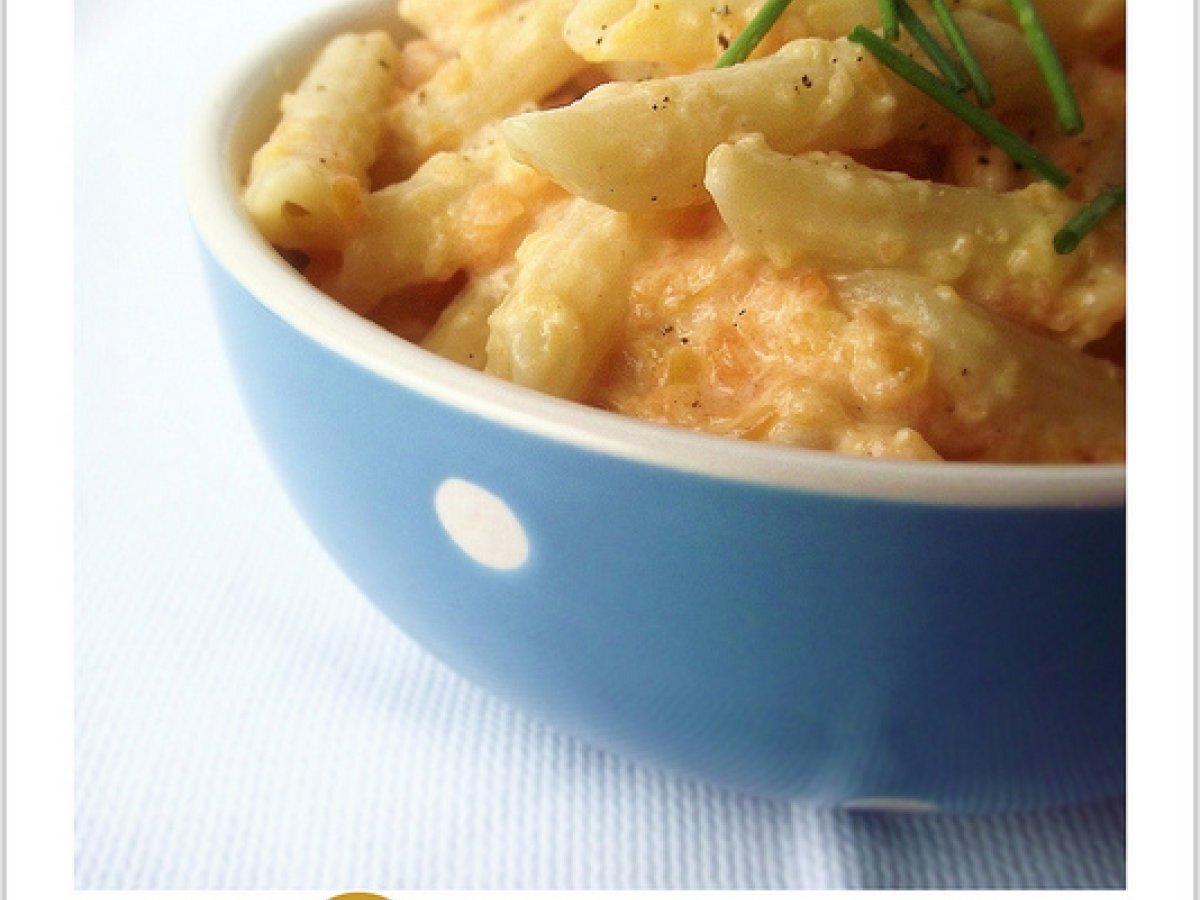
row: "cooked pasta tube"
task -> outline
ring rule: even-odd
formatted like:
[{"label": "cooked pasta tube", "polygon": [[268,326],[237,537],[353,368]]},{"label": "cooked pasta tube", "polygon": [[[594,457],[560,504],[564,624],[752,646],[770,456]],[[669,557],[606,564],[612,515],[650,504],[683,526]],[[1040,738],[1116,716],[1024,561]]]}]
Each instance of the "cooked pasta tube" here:
[{"label": "cooked pasta tube", "polygon": [[386,120],[390,132],[388,168],[393,171],[411,171],[434,153],[456,147],[490,121],[515,112],[531,101],[539,101],[586,65],[562,40],[562,26],[574,0],[528,0],[505,10],[465,34],[457,51],[424,85],[400,99],[387,113]]},{"label": "cooked pasta tube", "polygon": [[[711,66],[732,39],[739,34],[762,5],[762,0],[730,0],[718,3],[697,3],[692,0],[580,0],[565,22],[564,35],[567,42],[581,57],[593,62],[630,61],[655,61],[681,70]],[[794,0],[756,49],[757,56],[768,55],[788,41],[803,37],[835,38],[846,34],[857,24],[875,25],[879,18],[879,0]]]},{"label": "cooked pasta tube", "polygon": [[531,233],[516,250],[517,273],[511,290],[488,319],[490,331],[486,346],[486,371],[516,383],[567,399],[579,399],[617,338],[626,309],[633,270],[639,251],[639,237],[629,217],[578,198],[570,200],[560,218]]},{"label": "cooked pasta tube", "polygon": [[486,271],[508,258],[539,210],[560,193],[545,177],[514,161],[503,143],[489,130],[479,141],[460,151],[437,153],[408,180],[381,189],[366,197],[366,224],[346,243],[338,257],[316,259],[306,272],[312,282],[356,312],[367,312],[383,297],[415,283],[446,280],[462,268],[472,272]]},{"label": "cooked pasta tube", "polygon": [[914,408],[913,425],[943,457],[962,460],[1066,462],[1116,462],[1125,459],[1125,390],[1120,372],[1114,365],[1025,330],[960,297],[954,290],[920,277],[891,271],[867,271],[832,279],[839,302],[860,317],[879,315],[910,329],[931,347],[927,375],[929,386]]},{"label": "cooked pasta tube", "polygon": [[[795,40],[772,56],[721,69],[713,69],[633,83],[604,84],[569,106],[526,113],[507,119],[502,129],[517,158],[548,174],[573,193],[615,209],[631,211],[684,206],[704,201],[704,162],[715,145],[749,133],[762,133],[773,148],[790,153],[809,149],[846,150],[874,148],[896,138],[917,138],[954,125],[956,118],[897,77],[848,39],[812,39]],[[1012,27],[977,15],[961,14],[958,20],[996,83],[1006,84],[995,111],[1040,100],[1041,80],[1022,36]]]},{"label": "cooked pasta tube", "polygon": [[[740,244],[785,267],[801,264],[823,269],[890,267],[910,271],[953,286],[968,297],[1028,327],[1055,333],[1072,346],[1081,346],[1105,334],[1124,314],[1124,277],[1119,248],[1097,234],[1085,251],[1061,256],[1053,248],[1053,236],[1081,206],[1043,182],[1005,193],[928,182],[859,165],[845,155],[811,152],[794,157],[772,151],[759,136],[717,147],[709,157],[705,183],[722,216]],[[1082,293],[1077,288],[1092,283],[1102,273],[1116,280],[1106,294]],[[1097,265],[1106,254],[1111,265],[1103,269]]]},{"label": "cooked pasta tube", "polygon": [[488,319],[512,287],[516,266],[511,263],[486,274],[473,278],[445,308],[420,344],[425,348],[444,357],[478,370],[483,370],[486,360],[486,349],[489,333]]},{"label": "cooked pasta tube", "polygon": [[381,32],[342,35],[329,42],[295,92],[284,96],[281,102],[282,117],[268,141],[253,155],[244,195],[245,206],[264,235],[274,246],[311,252],[336,249],[363,223],[367,171],[378,153],[381,131],[381,117],[388,103],[399,52],[388,34]]},{"label": "cooked pasta tube", "polygon": [[442,0],[397,0],[397,14],[402,20],[445,49],[454,49],[462,45],[467,35],[491,19],[524,0],[459,0],[453,3]]}]

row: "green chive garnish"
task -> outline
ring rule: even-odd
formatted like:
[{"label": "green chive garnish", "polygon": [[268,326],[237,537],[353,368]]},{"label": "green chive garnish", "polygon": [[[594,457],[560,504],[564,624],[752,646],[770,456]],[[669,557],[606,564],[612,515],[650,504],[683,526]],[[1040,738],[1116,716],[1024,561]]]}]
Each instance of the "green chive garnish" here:
[{"label": "green chive garnish", "polygon": [[899,37],[899,26],[897,5],[895,0],[880,0],[880,11],[884,37],[891,41],[896,41]]},{"label": "green chive garnish", "polygon": [[860,25],[849,34],[849,39],[863,46],[885,65],[918,89],[963,120],[966,124],[1009,155],[1015,161],[1039,174],[1049,182],[1061,189],[1070,182],[1069,176],[1005,126],[961,96],[933,74],[873,32]]},{"label": "green chive garnish", "polygon": [[1084,122],[1073,91],[1051,40],[1031,0],[1009,0],[1049,90],[1062,130],[1070,136],[1083,130]]},{"label": "green chive garnish", "polygon": [[1095,197],[1063,226],[1054,236],[1053,245],[1056,251],[1063,255],[1071,253],[1105,216],[1125,203],[1125,186],[1121,185],[1109,189]]},{"label": "green chive garnish", "polygon": [[714,66],[720,68],[743,62],[755,49],[792,0],[768,0],[737,37],[723,52]]},{"label": "green chive garnish", "polygon": [[962,91],[968,87],[968,83],[953,61],[907,2],[907,0],[896,0],[896,6],[901,25],[911,33],[915,41],[924,51],[929,58],[942,73],[949,85],[957,91]]},{"label": "green chive garnish", "polygon": [[986,108],[993,104],[994,96],[982,67],[953,16],[945,0],[930,0],[930,4],[948,41],[958,56],[963,68],[981,107]]}]

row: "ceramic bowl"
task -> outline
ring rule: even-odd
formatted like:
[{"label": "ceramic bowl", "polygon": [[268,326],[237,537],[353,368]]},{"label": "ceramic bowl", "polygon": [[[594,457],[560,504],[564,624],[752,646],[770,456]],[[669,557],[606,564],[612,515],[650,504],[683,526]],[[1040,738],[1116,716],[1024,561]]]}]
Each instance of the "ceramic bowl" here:
[{"label": "ceramic bowl", "polygon": [[238,188],[250,155],[272,128],[279,95],[294,86],[322,40],[339,31],[394,23],[392,3],[359,0],[304,20],[257,52],[228,76],[198,113],[187,142],[185,188],[233,369],[266,451],[303,518],[364,594],[407,634],[461,674],[543,721],[628,757],[753,793],[852,806],[980,811],[1065,804],[1120,793],[1124,787],[1124,467],[909,463],[859,459],[700,435],[628,419],[528,391],[438,358],[358,317],[314,289],[258,235],[239,205]]}]

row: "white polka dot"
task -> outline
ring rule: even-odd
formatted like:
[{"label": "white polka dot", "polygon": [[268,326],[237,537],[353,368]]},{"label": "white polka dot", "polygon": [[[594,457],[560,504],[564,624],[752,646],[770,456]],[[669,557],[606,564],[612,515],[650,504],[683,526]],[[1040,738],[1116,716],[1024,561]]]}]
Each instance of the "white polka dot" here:
[{"label": "white polka dot", "polygon": [[917,799],[901,797],[863,797],[844,801],[841,805],[842,809],[852,811],[902,813],[933,813],[938,812],[939,808],[937,804]]},{"label": "white polka dot", "polygon": [[434,499],[436,513],[447,534],[461,550],[478,563],[499,570],[512,570],[522,565],[529,556],[529,543],[521,523],[506,504],[492,493],[473,483],[457,478],[449,478],[437,488]]}]

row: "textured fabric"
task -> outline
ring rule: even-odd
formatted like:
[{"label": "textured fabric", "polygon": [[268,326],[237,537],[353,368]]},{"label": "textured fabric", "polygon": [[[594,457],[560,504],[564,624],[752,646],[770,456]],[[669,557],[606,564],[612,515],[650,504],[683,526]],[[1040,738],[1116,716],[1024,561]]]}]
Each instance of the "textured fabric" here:
[{"label": "textured fabric", "polygon": [[77,376],[76,883],[81,889],[488,888],[1118,887],[1124,880],[1124,802],[997,817],[908,816],[837,812],[731,794],[603,753],[527,718],[450,673],[381,618],[328,560],[293,512],[265,462],[237,399],[217,338],[179,188],[179,159],[187,117],[215,76],[244,50],[318,2],[88,0],[77,4]]}]

